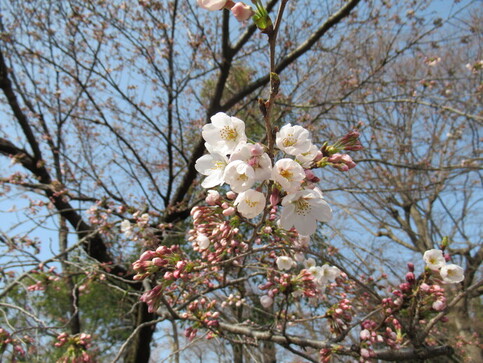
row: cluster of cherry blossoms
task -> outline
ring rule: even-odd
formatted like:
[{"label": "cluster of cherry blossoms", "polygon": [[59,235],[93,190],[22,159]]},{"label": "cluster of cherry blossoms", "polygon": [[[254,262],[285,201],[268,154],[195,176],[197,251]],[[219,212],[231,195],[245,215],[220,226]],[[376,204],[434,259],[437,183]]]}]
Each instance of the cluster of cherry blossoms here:
[{"label": "cluster of cherry blossoms", "polygon": [[427,267],[431,270],[435,271],[439,271],[440,275],[444,282],[449,283],[458,283],[464,281],[464,272],[463,268],[455,264],[447,264],[447,260],[442,250],[436,249],[432,249],[425,252],[423,258],[426,263]]},{"label": "cluster of cherry blossoms", "polygon": [[16,362],[17,358],[21,361],[24,359],[26,352],[22,346],[22,342],[30,343],[33,341],[27,336],[25,336],[21,339],[15,338],[6,330],[0,327],[0,359],[2,353],[6,350],[8,345],[12,346],[12,357],[11,355],[12,362]]},{"label": "cluster of cherry blossoms", "polygon": [[[203,127],[202,133],[208,153],[196,161],[196,170],[207,177],[201,182],[204,189],[228,184],[232,192],[238,193],[233,205],[241,216],[251,219],[261,215],[265,210],[268,199],[274,207],[281,195],[285,195],[281,201],[282,210],[279,222],[279,227],[288,230],[294,226],[301,235],[312,235],[316,230],[316,221],[328,222],[332,216],[331,208],[324,199],[321,191],[312,183],[318,180],[310,169],[332,163],[311,141],[309,131],[300,126],[284,125],[276,135],[276,145],[284,156],[274,163],[262,145],[249,143],[245,134],[245,123],[236,117],[231,117],[223,113],[218,113],[211,118],[211,122]],[[271,191],[269,197],[260,191],[270,180],[277,184]],[[345,163],[339,158],[334,164]],[[355,166],[351,159],[348,168]]]},{"label": "cluster of cherry blossoms", "polygon": [[65,346],[66,349],[62,357],[57,360],[57,362],[62,363],[79,363],[83,362],[87,363],[91,362],[95,362],[95,358],[89,353],[87,351],[91,346],[92,335],[83,333],[72,335],[64,332],[57,336],[57,342],[53,345],[58,348]]},{"label": "cluster of cherry blossoms", "polygon": [[[227,185],[229,188],[224,199],[217,190],[209,190],[206,201],[209,206],[221,206],[222,210],[220,214],[210,207],[196,206],[192,212],[195,228],[190,233],[194,249],[210,262],[220,261],[226,254],[231,255],[238,249],[241,254],[247,247],[246,242],[238,242],[227,221],[223,221],[223,217],[238,215],[247,219],[258,219],[264,226],[260,232],[271,234],[274,228],[284,234],[296,233],[293,246],[297,249],[296,243],[307,246],[311,235],[316,231],[317,221],[328,222],[332,216],[331,208],[324,199],[321,190],[314,184],[320,180],[313,174],[312,169],[330,165],[342,171],[346,171],[356,166],[349,155],[338,153],[343,150],[358,150],[362,148],[358,139],[359,135],[357,131],[353,131],[339,140],[333,145],[324,144],[320,149],[312,143],[309,131],[300,126],[285,125],[275,134],[275,144],[278,151],[275,156],[270,156],[268,148],[258,143],[250,143],[245,133],[245,122],[235,117],[231,117],[223,113],[218,113],[211,118],[211,122],[203,127],[202,133],[208,153],[197,160],[195,169],[206,177],[201,184],[206,189]],[[267,293],[259,299],[264,307],[270,306],[278,293],[291,290],[295,295],[310,297],[319,296],[328,283],[333,283],[342,273],[337,267],[327,265],[317,266],[314,258],[305,259],[304,253],[300,252],[293,255],[272,256],[278,271],[276,274],[269,274],[267,283],[259,288]],[[296,267],[298,262],[306,266],[298,274],[292,275],[284,272]]]}]

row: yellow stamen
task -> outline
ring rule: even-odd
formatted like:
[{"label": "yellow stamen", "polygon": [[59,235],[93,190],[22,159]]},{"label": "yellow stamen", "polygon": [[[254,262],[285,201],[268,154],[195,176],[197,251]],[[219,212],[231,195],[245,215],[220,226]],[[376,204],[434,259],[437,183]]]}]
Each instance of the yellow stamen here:
[{"label": "yellow stamen", "polygon": [[238,136],[238,134],[235,128],[229,126],[225,126],[221,129],[220,134],[220,135],[223,140],[230,141],[236,140]]}]

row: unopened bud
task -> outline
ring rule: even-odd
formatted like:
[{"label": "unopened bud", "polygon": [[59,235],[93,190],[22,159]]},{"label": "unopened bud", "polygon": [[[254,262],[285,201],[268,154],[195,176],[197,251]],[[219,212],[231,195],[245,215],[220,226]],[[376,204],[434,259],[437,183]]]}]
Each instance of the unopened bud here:
[{"label": "unopened bud", "polygon": [[406,280],[408,283],[413,284],[415,281],[415,276],[413,272],[408,272],[406,275]]},{"label": "unopened bud", "polygon": [[250,17],[254,15],[254,13],[250,6],[247,5],[242,2],[237,2],[231,9],[232,14],[234,15],[237,20],[241,22],[244,21],[248,20]]}]

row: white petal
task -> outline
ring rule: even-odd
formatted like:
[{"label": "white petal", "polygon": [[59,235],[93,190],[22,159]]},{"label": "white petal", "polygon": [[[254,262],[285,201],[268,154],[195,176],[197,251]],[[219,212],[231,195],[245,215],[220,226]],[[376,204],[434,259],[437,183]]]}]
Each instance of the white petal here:
[{"label": "white petal", "polygon": [[299,218],[294,218],[294,225],[298,232],[305,235],[312,235],[316,230],[317,225],[315,219],[308,217],[309,218],[303,217],[297,217]]}]

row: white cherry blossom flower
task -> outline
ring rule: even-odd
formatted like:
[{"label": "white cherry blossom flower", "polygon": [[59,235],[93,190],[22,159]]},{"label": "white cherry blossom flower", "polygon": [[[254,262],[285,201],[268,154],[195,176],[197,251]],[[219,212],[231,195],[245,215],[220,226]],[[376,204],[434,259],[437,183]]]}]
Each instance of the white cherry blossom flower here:
[{"label": "white cherry blossom flower", "polygon": [[236,160],[231,162],[226,166],[223,178],[224,178],[225,182],[229,184],[233,192],[239,193],[243,192],[249,189],[254,184],[255,180],[255,173],[252,167],[243,161],[241,160]]},{"label": "white cherry blossom flower", "polygon": [[195,169],[201,174],[207,176],[203,181],[201,185],[205,189],[212,188],[219,185],[223,185],[224,181],[224,172],[227,165],[228,161],[227,157],[217,152],[212,152],[214,153],[204,155],[197,160],[195,165]]},{"label": "white cherry blossom flower", "polygon": [[294,246],[305,249],[309,247],[310,240],[310,236],[303,235],[299,234],[297,239],[294,242]]},{"label": "white cherry blossom flower", "polygon": [[464,272],[463,268],[455,264],[449,264],[442,266],[440,270],[440,274],[444,282],[449,283],[458,283],[463,281],[464,279]]},{"label": "white cherry blossom flower", "polygon": [[324,276],[325,276],[329,283],[330,282],[334,282],[336,279],[336,278],[340,276],[341,272],[336,266],[330,266],[327,264],[326,264],[322,266]]},{"label": "white cherry blossom flower", "polygon": [[311,190],[302,190],[292,194],[288,194],[282,201],[283,210],[282,211],[280,221],[280,226],[287,230],[294,226],[300,234],[307,235],[313,234],[316,230],[316,220],[327,222],[332,218],[332,212],[330,207],[324,199],[320,190],[316,188]]},{"label": "white cherry blossom flower", "polygon": [[129,238],[130,237],[133,235],[133,227],[130,222],[130,221],[126,219],[127,220],[123,220],[120,225],[120,229],[125,235],[125,236]]},{"label": "white cherry blossom flower", "polygon": [[319,152],[319,148],[316,146],[312,144],[308,151],[300,154],[296,155],[296,160],[300,162],[300,164],[304,167],[309,167],[312,162],[317,156]]},{"label": "white cherry blossom flower", "polygon": [[286,256],[281,256],[276,258],[276,263],[279,270],[290,270],[293,266],[295,263],[290,257]]},{"label": "white cherry blossom flower", "polygon": [[305,260],[304,263],[305,268],[310,269],[308,268],[314,267],[316,266],[316,262],[313,258],[309,258]]},{"label": "white cherry blossom flower", "polygon": [[227,0],[197,0],[198,5],[204,9],[211,11],[214,11],[223,9],[227,2]]},{"label": "white cherry blossom flower", "polygon": [[304,253],[300,252],[297,252],[294,257],[295,257],[295,260],[299,263],[304,263],[305,259],[305,257]]},{"label": "white cherry blossom flower", "polygon": [[233,153],[230,157],[230,161],[238,160],[242,160],[248,164],[254,169],[255,173],[255,181],[262,181],[270,179],[272,170],[271,160],[268,154],[263,152],[263,150],[259,144],[243,143],[238,146],[238,147]]},{"label": "white cherry blossom flower", "polygon": [[432,270],[438,270],[446,264],[446,261],[441,250],[437,249],[433,249],[426,251],[423,256],[424,261],[425,261],[427,266]]},{"label": "white cherry blossom flower", "polygon": [[307,269],[314,277],[314,281],[317,285],[321,287],[325,285],[329,282],[333,282],[339,276],[341,272],[338,268],[334,266],[330,266],[326,264],[322,266],[312,266]]},{"label": "white cherry blossom flower", "polygon": [[286,192],[291,193],[297,191],[300,187],[302,183],[305,178],[305,174],[304,170],[300,164],[293,160],[289,158],[283,158],[285,159],[278,160],[275,164],[272,171],[272,179],[280,184]]},{"label": "white cherry blossom flower", "polygon": [[297,125],[292,127],[290,123],[281,128],[279,132],[276,133],[276,144],[278,148],[288,154],[293,155],[297,155],[305,153],[309,151],[312,145],[309,131],[302,127]]},{"label": "white cherry blossom flower", "polygon": [[246,191],[239,194],[236,199],[234,203],[239,213],[246,218],[254,218],[263,212],[266,203],[266,199],[264,194],[252,189]]},{"label": "white cherry blossom flower", "polygon": [[218,152],[224,155],[231,154],[241,142],[246,142],[247,138],[245,134],[245,123],[241,120],[235,117],[231,117],[224,113],[220,112],[211,117],[211,123],[204,125],[202,131],[202,135],[206,143],[205,145],[210,152]]}]

